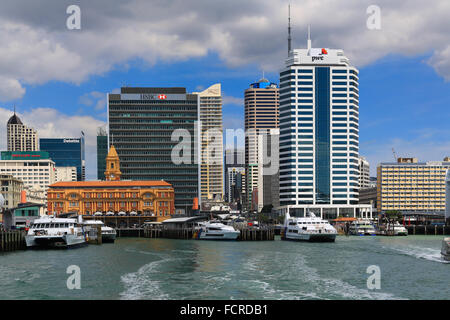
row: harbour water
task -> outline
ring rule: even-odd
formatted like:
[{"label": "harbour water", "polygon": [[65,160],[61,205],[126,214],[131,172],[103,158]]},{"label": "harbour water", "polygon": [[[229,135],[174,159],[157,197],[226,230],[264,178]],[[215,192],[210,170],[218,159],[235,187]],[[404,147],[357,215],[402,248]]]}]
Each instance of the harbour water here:
[{"label": "harbour water", "polygon": [[[0,254],[0,299],[450,299],[450,264],[443,262],[440,257],[442,236],[374,237],[353,237],[339,236],[335,243],[304,243],[280,241],[278,236],[275,241],[253,242],[226,242],[133,238],[120,238],[113,244],[94,245],[70,250],[29,250]],[[81,271],[81,290],[67,290],[66,282],[69,275],[65,272],[69,265],[78,265]],[[379,266],[381,273],[381,289],[368,290],[366,268],[371,265]]]}]

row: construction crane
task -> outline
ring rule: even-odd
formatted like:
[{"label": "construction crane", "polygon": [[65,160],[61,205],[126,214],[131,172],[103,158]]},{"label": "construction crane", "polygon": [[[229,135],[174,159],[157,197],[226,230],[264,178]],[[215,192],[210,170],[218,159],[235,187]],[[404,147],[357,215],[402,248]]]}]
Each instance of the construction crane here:
[{"label": "construction crane", "polygon": [[397,163],[398,159],[398,158],[394,149],[393,147],[392,149],[392,153],[393,151],[394,158]]}]

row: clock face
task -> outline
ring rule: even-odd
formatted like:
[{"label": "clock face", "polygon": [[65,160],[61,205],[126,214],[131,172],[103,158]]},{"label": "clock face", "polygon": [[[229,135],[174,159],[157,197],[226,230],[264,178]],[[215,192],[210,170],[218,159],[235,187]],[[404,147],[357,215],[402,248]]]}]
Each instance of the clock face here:
[{"label": "clock face", "polygon": [[114,178],[114,174],[111,174],[110,177],[113,178]]}]

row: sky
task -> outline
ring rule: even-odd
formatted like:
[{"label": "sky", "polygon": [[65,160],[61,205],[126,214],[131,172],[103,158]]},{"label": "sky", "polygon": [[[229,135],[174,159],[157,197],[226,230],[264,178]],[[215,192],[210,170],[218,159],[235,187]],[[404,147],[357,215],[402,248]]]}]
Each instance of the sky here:
[{"label": "sky", "polygon": [[[224,128],[243,128],[244,111],[243,100],[244,90],[265,75],[270,81],[279,82],[279,71],[283,66],[287,53],[287,1],[275,0],[218,1],[212,0],[95,0],[85,1],[47,0],[33,1],[0,1],[0,118],[5,125],[0,126],[0,150],[6,149],[6,123],[14,107],[24,123],[37,129],[40,137],[78,137],[82,129],[86,135],[87,179],[96,179],[96,129],[106,124],[106,93],[119,91],[121,86],[185,86],[188,92],[200,91],[216,83],[222,83]],[[360,154],[370,161],[372,177],[376,175],[376,165],[381,162],[394,161],[393,148],[399,157],[415,156],[422,161],[438,161],[450,155],[450,109],[450,4],[448,0],[410,1],[319,0],[291,1],[293,48],[306,48],[307,25],[311,24],[312,47],[343,49],[351,64],[360,69]],[[78,5],[81,13],[81,29],[67,29],[67,19],[72,16],[65,11],[72,4]],[[379,28],[368,28],[368,21],[378,18],[370,9],[371,4],[379,7]]]}]

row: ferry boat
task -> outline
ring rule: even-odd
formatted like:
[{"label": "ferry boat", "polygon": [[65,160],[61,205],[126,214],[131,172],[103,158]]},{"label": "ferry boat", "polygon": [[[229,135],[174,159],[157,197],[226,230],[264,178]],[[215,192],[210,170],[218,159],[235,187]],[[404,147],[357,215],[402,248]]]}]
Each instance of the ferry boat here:
[{"label": "ferry boat", "polygon": [[199,226],[194,234],[194,239],[205,240],[236,240],[240,234],[240,231],[234,229],[234,227],[226,225],[222,223],[216,222],[207,222],[203,223],[199,223]]},{"label": "ferry boat", "polygon": [[349,234],[352,235],[365,236],[367,235],[374,236],[376,235],[376,231],[374,227],[370,222],[370,220],[366,219],[360,219],[353,221],[350,225],[349,230]]},{"label": "ferry boat", "polygon": [[444,238],[442,242],[441,254],[442,258],[446,261],[450,261],[450,237],[446,238]]},{"label": "ferry boat", "polygon": [[[396,222],[393,226],[393,235],[396,236],[407,236],[408,234],[408,232],[406,228],[398,222]],[[388,227],[389,229],[389,226]]]},{"label": "ferry boat", "polygon": [[72,218],[56,218],[52,216],[47,216],[35,220],[29,229],[27,234],[25,237],[27,248],[40,247],[45,247],[68,248],[87,244],[86,237],[82,222]]},{"label": "ferry boat", "polygon": [[286,213],[281,240],[295,240],[299,241],[322,242],[335,242],[337,231],[328,221],[316,216],[311,212],[307,212],[306,217],[290,217],[289,213]]},{"label": "ferry boat", "polygon": [[116,238],[116,234],[117,234],[115,229],[107,226],[105,226],[103,222],[99,220],[86,220],[88,221],[84,221],[84,225],[89,226],[94,226],[101,225],[102,241],[103,243],[110,242],[114,242]]}]

